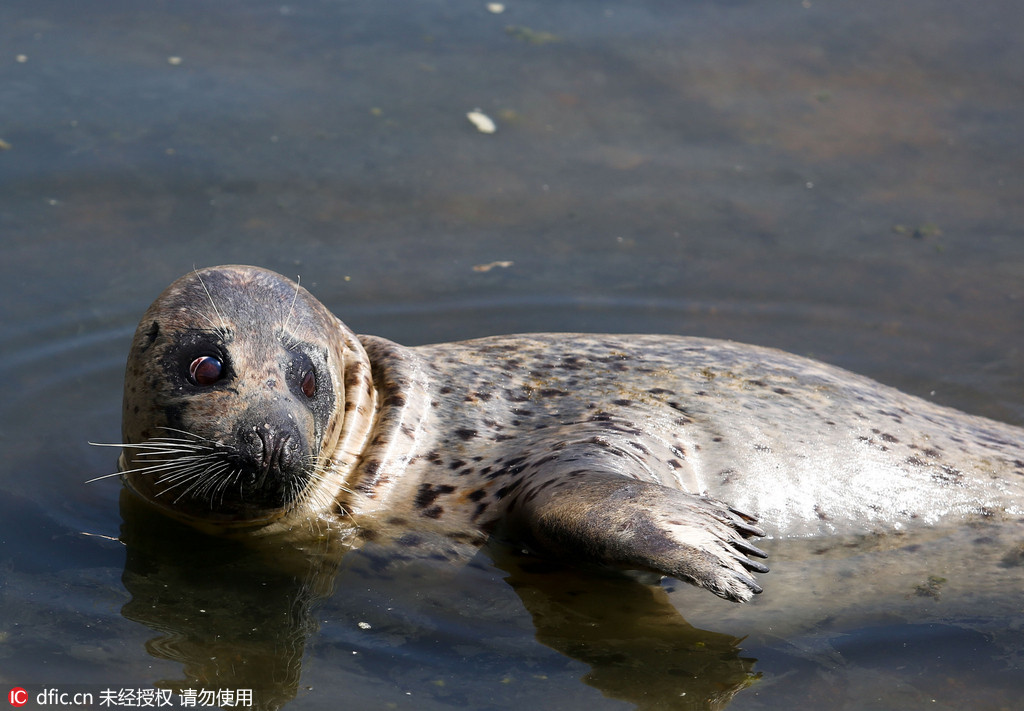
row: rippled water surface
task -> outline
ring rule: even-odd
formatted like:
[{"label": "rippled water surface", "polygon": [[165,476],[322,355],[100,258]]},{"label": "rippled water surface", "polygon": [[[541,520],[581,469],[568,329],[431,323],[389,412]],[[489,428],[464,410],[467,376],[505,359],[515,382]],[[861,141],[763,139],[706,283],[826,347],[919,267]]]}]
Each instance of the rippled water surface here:
[{"label": "rippled water surface", "polygon": [[[265,708],[789,709],[1010,709],[1024,692],[1021,558],[995,553],[1020,544],[1000,529],[902,541],[768,542],[774,567],[755,603],[737,607],[669,581],[656,587],[546,565],[505,550],[464,551],[468,564],[398,558],[388,549],[295,551],[273,541],[256,547],[205,538],[135,511],[112,479],[83,483],[115,469],[112,451],[87,444],[118,440],[122,367],[136,319],[165,285],[194,266],[250,262],[296,276],[354,329],[411,345],[507,332],[560,331],[680,333],[738,339],[816,356],[942,403],[1024,426],[1024,15],[1016,2],[506,2],[501,13],[479,1],[356,3],[336,0],[172,2],[9,0],[0,6],[0,443],[0,684],[28,689],[76,692],[155,688],[256,689]],[[475,108],[494,118],[496,133],[481,134],[465,116]]]}]

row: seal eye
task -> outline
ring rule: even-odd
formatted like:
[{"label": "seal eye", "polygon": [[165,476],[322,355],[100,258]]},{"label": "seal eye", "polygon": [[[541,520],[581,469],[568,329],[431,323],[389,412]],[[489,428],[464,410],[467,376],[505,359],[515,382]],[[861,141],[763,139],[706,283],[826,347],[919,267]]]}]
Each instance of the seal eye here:
[{"label": "seal eye", "polygon": [[305,373],[301,381],[300,388],[302,393],[308,398],[313,398],[316,393],[316,380],[314,371],[311,369]]},{"label": "seal eye", "polygon": [[196,384],[202,386],[207,386],[212,385],[220,380],[223,370],[223,366],[220,360],[211,356],[200,356],[192,361],[189,367],[189,375],[191,380]]}]

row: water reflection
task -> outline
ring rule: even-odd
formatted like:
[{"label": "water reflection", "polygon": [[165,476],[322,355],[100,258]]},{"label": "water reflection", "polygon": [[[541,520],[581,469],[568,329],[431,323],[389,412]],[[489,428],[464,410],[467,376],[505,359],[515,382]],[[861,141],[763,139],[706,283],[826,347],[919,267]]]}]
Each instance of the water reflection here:
[{"label": "water reflection", "polygon": [[509,571],[508,579],[533,617],[539,642],[592,667],[582,680],[608,696],[628,701],[641,710],[672,709],[724,709],[737,693],[761,676],[752,671],[755,660],[741,657],[740,639],[692,627],[676,610],[661,587],[641,584],[626,577],[553,569],[543,562],[505,555],[498,558],[498,563]]},{"label": "water reflection", "polygon": [[[299,694],[303,660],[309,642],[318,632],[317,605],[333,593],[339,567],[349,549],[337,537],[325,536],[302,548],[277,539],[233,540],[209,537],[157,515],[126,491],[121,502],[127,556],[123,581],[131,596],[121,613],[159,633],[145,644],[149,655],[181,664],[180,678],[152,680],[156,687],[174,689],[252,689],[257,709],[280,709]],[[617,576],[570,572],[495,546],[494,559],[534,621],[537,641],[590,668],[581,680],[611,698],[626,701],[641,709],[723,709],[737,692],[756,680],[753,659],[742,658],[738,638],[693,628],[679,614],[662,589]],[[393,549],[390,556],[376,551],[368,566],[346,566],[341,585],[366,582],[381,598],[395,599],[389,586],[408,587],[400,569],[411,554]],[[409,661],[399,652],[413,637],[431,635],[433,631],[406,629],[403,633],[375,637],[375,644],[390,643],[393,655],[375,655],[376,661],[356,670],[386,679],[409,674],[393,668]],[[456,628],[439,637],[452,650],[436,650],[438,657],[480,644],[480,628],[468,627],[463,637]],[[465,599],[456,592],[450,599],[454,605]]]},{"label": "water reflection", "polygon": [[183,678],[153,680],[154,686],[179,692],[183,689],[252,689],[260,709],[277,709],[296,696],[306,640],[317,628],[309,606],[326,592],[339,555],[326,540],[321,551],[290,551],[280,542],[262,541],[260,546],[248,546],[238,541],[209,537],[155,514],[132,494],[121,493],[122,535],[127,551],[123,582],[132,598],[122,609],[123,615],[160,633],[148,641],[145,649],[154,657],[181,663]]}]

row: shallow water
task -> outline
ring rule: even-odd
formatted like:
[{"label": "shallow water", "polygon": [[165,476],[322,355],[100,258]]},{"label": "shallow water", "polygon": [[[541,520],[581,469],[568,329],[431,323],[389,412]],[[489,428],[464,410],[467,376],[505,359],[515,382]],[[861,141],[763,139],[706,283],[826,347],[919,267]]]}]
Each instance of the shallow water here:
[{"label": "shallow water", "polygon": [[[854,542],[825,551],[771,541],[773,568],[755,605],[733,606],[672,583],[656,588],[541,566],[497,549],[478,553],[469,565],[397,559],[373,549],[282,571],[267,562],[289,556],[203,540],[121,515],[117,481],[82,482],[113,470],[111,451],[86,444],[118,439],[122,365],[136,320],[165,284],[195,266],[241,261],[295,275],[355,330],[414,344],[520,331],[655,332],[734,338],[812,355],[946,404],[1024,426],[1024,170],[1024,18],[1014,2],[672,2],[508,2],[500,15],[475,2],[103,2],[11,0],[0,7],[0,328],[0,442],[0,684],[79,693],[181,684],[204,688],[262,687],[265,703],[297,708],[710,708],[708,697],[729,708],[1014,708],[1024,690],[1020,565],[985,558],[1010,531],[973,532],[932,541]],[[497,133],[480,134],[464,116],[476,107],[496,119]]]}]

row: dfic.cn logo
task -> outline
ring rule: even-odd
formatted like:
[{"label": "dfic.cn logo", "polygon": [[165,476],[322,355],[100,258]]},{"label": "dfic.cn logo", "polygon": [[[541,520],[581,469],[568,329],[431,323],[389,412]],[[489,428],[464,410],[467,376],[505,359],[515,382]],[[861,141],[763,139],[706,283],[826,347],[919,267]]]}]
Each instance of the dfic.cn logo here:
[{"label": "dfic.cn logo", "polygon": [[9,695],[10,704],[16,707],[24,706],[28,700],[28,696],[27,691],[23,688],[17,687],[10,690]]}]

